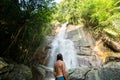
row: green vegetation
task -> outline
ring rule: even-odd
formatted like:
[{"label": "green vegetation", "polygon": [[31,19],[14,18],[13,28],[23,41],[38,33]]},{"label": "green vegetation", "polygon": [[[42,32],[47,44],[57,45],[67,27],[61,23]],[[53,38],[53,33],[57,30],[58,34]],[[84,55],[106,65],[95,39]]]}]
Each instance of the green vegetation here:
[{"label": "green vegetation", "polygon": [[83,23],[85,27],[92,31],[95,36],[96,40],[100,35],[107,34],[109,37],[119,41],[120,39],[120,0],[62,0],[59,4],[55,4],[53,0],[1,0],[0,5],[0,41],[0,56],[11,59],[17,62],[22,63],[28,63],[33,54],[33,53],[37,47],[41,44],[44,39],[45,36],[50,34],[52,29],[51,23],[56,21],[56,20],[62,23],[66,22],[67,21],[72,22],[75,24],[79,24]]},{"label": "green vegetation", "polygon": [[71,21],[75,24],[80,24],[82,22],[84,23],[85,27],[87,27],[91,30],[92,30],[94,35],[98,35],[98,36],[102,33],[110,34],[107,36],[114,38],[118,38],[120,36],[119,32],[120,34],[120,0],[62,0],[62,1],[57,7],[56,13],[55,14],[54,19],[60,21],[60,22]]},{"label": "green vegetation", "polygon": [[0,56],[8,58],[20,63],[25,63],[29,62],[30,58],[32,57],[33,53],[37,47],[41,44],[43,40],[45,35],[49,34],[51,30],[51,26],[50,22],[52,18],[52,16],[51,16],[54,11],[53,8],[55,4],[53,1],[54,0],[2,0],[0,3],[0,39]]}]

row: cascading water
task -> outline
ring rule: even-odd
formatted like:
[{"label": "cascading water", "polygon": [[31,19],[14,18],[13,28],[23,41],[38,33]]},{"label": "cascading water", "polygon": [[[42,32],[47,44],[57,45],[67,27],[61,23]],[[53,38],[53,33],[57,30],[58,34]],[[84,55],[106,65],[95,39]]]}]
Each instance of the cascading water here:
[{"label": "cascading water", "polygon": [[59,32],[56,36],[51,45],[51,49],[52,48],[49,54],[50,56],[48,63],[48,67],[53,68],[54,64],[55,60],[56,62],[56,57],[58,53],[61,53],[63,55],[63,59],[65,63],[66,67],[66,70],[73,68],[76,68],[77,67],[77,63],[76,52],[74,47],[74,43],[70,40],[65,38],[68,36],[65,35],[66,29],[66,27],[68,23],[64,23],[61,28]]}]

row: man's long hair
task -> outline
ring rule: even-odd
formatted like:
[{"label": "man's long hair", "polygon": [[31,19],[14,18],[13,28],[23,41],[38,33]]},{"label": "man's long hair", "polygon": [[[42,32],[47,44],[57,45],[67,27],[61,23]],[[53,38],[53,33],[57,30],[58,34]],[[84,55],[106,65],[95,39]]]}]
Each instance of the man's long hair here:
[{"label": "man's long hair", "polygon": [[57,60],[62,60],[63,62],[63,57],[61,53],[60,53],[58,54],[57,55]]}]

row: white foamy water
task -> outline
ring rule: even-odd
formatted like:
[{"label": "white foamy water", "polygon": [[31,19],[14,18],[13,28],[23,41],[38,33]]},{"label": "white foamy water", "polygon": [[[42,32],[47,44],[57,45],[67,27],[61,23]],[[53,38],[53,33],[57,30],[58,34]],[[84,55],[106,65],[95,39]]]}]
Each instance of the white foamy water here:
[{"label": "white foamy water", "polygon": [[66,27],[67,23],[64,23],[61,28],[59,32],[56,36],[51,45],[51,49],[52,48],[49,54],[50,56],[48,64],[48,68],[49,67],[53,68],[54,64],[55,60],[56,62],[56,57],[58,53],[61,53],[63,55],[63,59],[65,63],[66,67],[66,70],[73,68],[76,68],[77,67],[77,63],[76,52],[74,47],[74,43],[70,40],[65,38],[68,36],[65,34],[66,31]]}]

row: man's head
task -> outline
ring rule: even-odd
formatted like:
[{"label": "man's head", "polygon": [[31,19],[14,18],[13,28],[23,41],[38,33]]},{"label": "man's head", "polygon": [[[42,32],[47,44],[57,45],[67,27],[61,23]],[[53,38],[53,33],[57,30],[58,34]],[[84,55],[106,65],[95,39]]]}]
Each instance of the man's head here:
[{"label": "man's head", "polygon": [[58,54],[57,55],[57,60],[62,60],[63,62],[63,57],[61,53],[60,53]]}]

